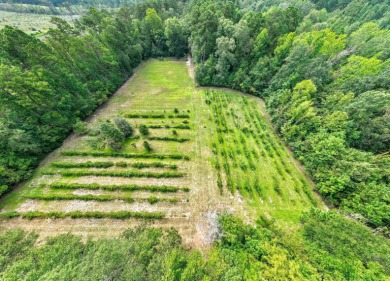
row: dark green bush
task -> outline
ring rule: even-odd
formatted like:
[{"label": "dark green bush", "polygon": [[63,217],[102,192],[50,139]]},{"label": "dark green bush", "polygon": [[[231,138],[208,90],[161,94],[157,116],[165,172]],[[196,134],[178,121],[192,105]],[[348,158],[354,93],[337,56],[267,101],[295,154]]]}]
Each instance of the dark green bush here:
[{"label": "dark green bush", "polygon": [[128,138],[132,136],[134,132],[134,130],[130,123],[125,119],[122,117],[118,117],[114,119],[114,122],[117,127],[123,134],[126,138]]},{"label": "dark green bush", "polygon": [[149,134],[149,130],[147,126],[142,124],[141,124],[138,129],[139,129],[140,134],[144,136],[150,135]]},{"label": "dark green bush", "polygon": [[147,152],[150,152],[154,150],[152,148],[148,141],[144,141],[143,144],[144,147]]}]

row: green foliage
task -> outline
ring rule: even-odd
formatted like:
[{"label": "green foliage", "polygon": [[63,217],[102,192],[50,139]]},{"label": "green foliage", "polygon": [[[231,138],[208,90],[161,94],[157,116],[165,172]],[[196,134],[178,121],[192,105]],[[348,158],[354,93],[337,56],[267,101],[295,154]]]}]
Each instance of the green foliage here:
[{"label": "green foliage", "polygon": [[147,152],[149,152],[153,151],[153,150],[150,144],[148,143],[150,142],[144,141],[143,144],[144,147]]},{"label": "green foliage", "polygon": [[89,130],[88,131],[88,126],[86,122],[83,122],[79,120],[73,125],[73,130],[76,135],[81,135],[88,134]]},{"label": "green foliage", "polygon": [[114,122],[117,128],[121,131],[125,138],[128,138],[132,136],[134,132],[134,130],[130,124],[125,119],[121,117],[118,117],[114,119]]},{"label": "green foliage", "polygon": [[314,209],[304,215],[303,219],[303,227],[305,242],[307,243],[308,255],[313,264],[323,273],[324,278],[333,278],[337,277],[338,280],[369,280],[373,278],[376,280],[386,280],[386,275],[390,275],[390,259],[388,253],[390,249],[390,244],[387,239],[378,235],[374,235],[368,227],[364,226],[349,218],[345,218],[340,215],[333,212],[328,213]]},{"label": "green foliage", "polygon": [[138,127],[138,128],[141,135],[145,136],[149,135],[149,131],[147,126],[142,124]]}]

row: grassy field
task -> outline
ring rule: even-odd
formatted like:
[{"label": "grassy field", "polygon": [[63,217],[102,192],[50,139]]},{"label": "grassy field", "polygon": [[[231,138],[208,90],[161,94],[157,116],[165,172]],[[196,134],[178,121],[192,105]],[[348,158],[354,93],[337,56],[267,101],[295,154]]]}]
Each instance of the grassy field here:
[{"label": "grassy field", "polygon": [[[20,29],[25,32],[39,37],[40,36],[45,34],[49,29],[55,26],[49,22],[53,16],[44,14],[25,13],[21,13],[2,10],[0,10],[0,29],[4,28],[5,26],[9,26],[14,27]],[[56,17],[59,17],[71,23],[79,16],[61,15],[56,15]]]},{"label": "grassy field", "polygon": [[[200,247],[208,241],[211,227],[210,214],[217,211],[230,211],[249,221],[257,219],[259,215],[277,219],[280,224],[292,224],[298,220],[301,212],[311,206],[324,206],[312,191],[312,186],[287,149],[274,133],[261,100],[227,90],[197,89],[189,75],[185,62],[151,60],[140,67],[139,71],[103,106],[88,120],[91,129],[99,122],[118,116],[125,117],[136,129],[136,135],[124,143],[120,152],[110,150],[94,151],[87,145],[89,136],[70,136],[62,147],[47,157],[30,180],[4,198],[0,203],[3,218],[0,227],[6,228],[19,225],[28,230],[36,230],[44,236],[70,231],[81,235],[109,235],[119,233],[130,225],[139,224],[142,219],[153,219],[156,226],[176,227],[188,245]],[[148,126],[150,134],[146,136],[139,134],[140,125]],[[148,153],[143,146],[143,141],[148,141],[154,151]]]}]

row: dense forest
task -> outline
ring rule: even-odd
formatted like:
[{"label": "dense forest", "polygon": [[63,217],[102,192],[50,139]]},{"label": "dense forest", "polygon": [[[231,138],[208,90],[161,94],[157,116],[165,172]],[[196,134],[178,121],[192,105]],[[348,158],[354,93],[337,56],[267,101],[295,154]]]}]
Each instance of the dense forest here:
[{"label": "dense forest", "polygon": [[0,235],[0,277],[5,280],[65,280],[95,280],[102,276],[109,280],[389,280],[390,181],[390,14],[389,1],[337,0],[276,0],[270,1],[152,0],[110,11],[92,8],[72,25],[58,18],[51,19],[55,26],[41,40],[9,26],[0,31],[0,195],[10,191],[17,184],[29,178],[43,157],[61,145],[66,136],[111,95],[133,73],[137,66],[149,58],[193,56],[196,82],[202,86],[227,87],[264,98],[276,130],[302,164],[314,182],[316,189],[330,205],[342,212],[313,210],[304,214],[297,229],[288,234],[263,217],[259,219],[256,227],[250,226],[231,216],[220,217],[221,237],[206,259],[200,252],[184,250],[177,233],[145,228],[125,232],[120,238],[94,241],[84,244],[75,236],[67,235],[49,239],[45,245],[32,247],[38,237],[21,231],[8,231]]}]

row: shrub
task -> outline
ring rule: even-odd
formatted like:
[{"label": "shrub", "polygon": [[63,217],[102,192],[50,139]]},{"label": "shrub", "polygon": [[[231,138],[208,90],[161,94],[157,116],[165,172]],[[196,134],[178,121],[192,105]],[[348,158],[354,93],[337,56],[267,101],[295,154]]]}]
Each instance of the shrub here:
[{"label": "shrub", "polygon": [[147,152],[151,152],[153,150],[149,143],[150,142],[145,141],[144,140],[143,145]]},{"label": "shrub", "polygon": [[119,143],[123,142],[125,140],[125,136],[124,135],[114,124],[107,120],[106,122],[103,122],[99,124],[99,130],[101,134],[106,140],[114,142]]},{"label": "shrub", "polygon": [[0,188],[0,196],[7,192],[8,188],[6,185],[1,185]]},{"label": "shrub", "polygon": [[176,107],[174,110],[175,115],[176,114],[180,113],[179,112],[179,111]]},{"label": "shrub", "polygon": [[77,120],[75,124],[73,126],[73,130],[76,135],[83,135],[88,133],[88,125],[87,123],[80,120]]},{"label": "shrub", "polygon": [[141,135],[145,136],[149,135],[149,130],[147,126],[142,124],[142,125],[139,126],[139,131]]},{"label": "shrub", "polygon": [[174,136],[178,136],[178,134],[176,130],[172,130],[172,133]]},{"label": "shrub", "polygon": [[118,117],[114,119],[114,122],[117,127],[123,134],[126,138],[128,138],[132,136],[134,132],[134,130],[130,123],[126,121],[127,120],[122,117]]}]

